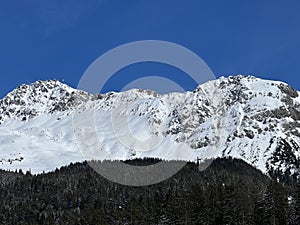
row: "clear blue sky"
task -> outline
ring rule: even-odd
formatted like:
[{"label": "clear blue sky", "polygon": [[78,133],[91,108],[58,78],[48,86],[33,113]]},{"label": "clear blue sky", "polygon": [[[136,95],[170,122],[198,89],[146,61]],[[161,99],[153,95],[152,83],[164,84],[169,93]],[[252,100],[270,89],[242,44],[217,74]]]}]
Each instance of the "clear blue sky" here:
[{"label": "clear blue sky", "polygon": [[[0,14],[0,82],[1,86],[0,97],[22,83],[30,83],[40,79],[59,79],[72,86],[76,87],[80,78],[89,65],[99,56],[112,48],[128,42],[147,39],[156,39],[174,42],[189,48],[200,56],[210,67],[216,76],[235,74],[251,74],[264,78],[282,80],[300,90],[300,2],[295,0],[283,1],[274,1],[254,0],[250,1],[232,0],[209,1],[145,0],[66,0],[62,1],[54,0],[1,1]],[[106,88],[110,90],[118,89],[123,80],[114,79]],[[159,73],[165,69],[154,67],[148,71]],[[148,70],[147,66],[136,68],[140,72],[144,69]],[[171,69],[165,73],[172,73]]]}]

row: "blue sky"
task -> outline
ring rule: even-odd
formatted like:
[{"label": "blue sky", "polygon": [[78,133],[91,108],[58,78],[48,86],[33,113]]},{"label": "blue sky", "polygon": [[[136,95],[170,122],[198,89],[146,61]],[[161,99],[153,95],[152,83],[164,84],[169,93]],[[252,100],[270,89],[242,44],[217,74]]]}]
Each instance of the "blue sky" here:
[{"label": "blue sky", "polygon": [[[72,86],[76,87],[83,73],[92,62],[103,53],[119,45],[134,41],[149,39],[163,40],[177,43],[190,49],[200,56],[209,66],[216,76],[236,74],[250,74],[264,78],[285,81],[300,90],[300,73],[299,69],[300,49],[300,1],[267,1],[261,0],[243,1],[239,0],[213,1],[201,1],[153,0],[149,1],[141,0],[68,0],[61,1],[55,0],[32,0],[22,1],[10,0],[1,3],[0,12],[0,65],[1,71],[0,82],[1,86],[0,93],[1,97],[22,83],[30,83],[40,79],[58,79]],[[146,65],[135,69],[129,68],[128,73],[175,74],[180,77],[180,72],[158,66]],[[116,75],[106,87],[106,91],[119,89],[126,81]],[[186,82],[186,89],[193,89],[195,84]]]}]

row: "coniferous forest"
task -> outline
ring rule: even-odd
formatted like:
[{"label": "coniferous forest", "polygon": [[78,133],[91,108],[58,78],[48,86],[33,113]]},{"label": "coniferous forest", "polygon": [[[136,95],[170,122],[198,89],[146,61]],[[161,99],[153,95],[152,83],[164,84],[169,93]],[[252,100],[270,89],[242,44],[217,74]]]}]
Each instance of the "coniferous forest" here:
[{"label": "coniferous forest", "polygon": [[[288,182],[278,182],[279,179],[273,176],[267,176],[241,160],[229,158],[215,159],[212,164],[204,171],[200,171],[197,164],[189,163],[175,175],[166,181],[149,186],[139,187],[124,186],[107,180],[94,171],[87,162],[74,164],[57,169],[53,172],[36,175],[21,171],[12,172],[0,171],[0,224],[22,224],[38,225],[49,224],[91,225],[106,224],[135,224],[139,225],[154,224],[158,225],[169,224],[200,224],[223,225],[227,224],[256,225],[300,225],[300,188],[298,180],[288,180]],[[156,158],[126,162],[137,165],[157,162]]]}]

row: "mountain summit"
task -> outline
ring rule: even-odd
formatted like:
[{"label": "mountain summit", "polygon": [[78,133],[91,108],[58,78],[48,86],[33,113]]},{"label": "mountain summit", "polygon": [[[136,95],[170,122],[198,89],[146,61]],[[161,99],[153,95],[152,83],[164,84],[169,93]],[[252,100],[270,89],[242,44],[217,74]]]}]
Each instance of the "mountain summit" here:
[{"label": "mountain summit", "polygon": [[[38,81],[29,85],[21,85],[6,96],[0,102],[0,168],[30,170],[35,173],[53,170],[58,167],[74,162],[95,158],[85,155],[83,148],[78,148],[75,132],[79,130],[85,134],[85,144],[91,147],[96,144],[95,139],[100,140],[101,147],[107,154],[106,158],[115,159],[128,159],[144,157],[158,157],[164,159],[181,159],[195,162],[198,158],[202,159],[231,156],[237,158],[242,159],[266,173],[272,171],[280,171],[290,174],[299,174],[300,148],[300,99],[299,92],[283,82],[264,80],[251,76],[240,76],[223,77],[198,86],[193,92],[177,93],[172,93],[161,95],[149,90],[134,89],[118,93],[112,92],[104,94],[94,95],[70,87],[58,81]],[[138,140],[153,136],[162,137],[162,141],[154,148],[148,151],[140,151],[136,149],[134,142],[127,146],[119,142],[120,138],[127,139],[131,136]],[[83,125],[90,112],[94,112],[97,137],[91,134],[88,129],[73,126],[72,120],[74,115],[80,115]],[[117,127],[120,136],[116,138],[116,128],[113,120],[120,118],[125,118],[132,133],[122,132],[122,123]]]}]

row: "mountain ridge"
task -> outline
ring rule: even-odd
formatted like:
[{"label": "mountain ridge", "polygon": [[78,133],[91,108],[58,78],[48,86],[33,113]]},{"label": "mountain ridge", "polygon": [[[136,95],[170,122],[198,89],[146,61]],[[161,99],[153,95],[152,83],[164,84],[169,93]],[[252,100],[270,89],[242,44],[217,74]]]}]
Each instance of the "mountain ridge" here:
[{"label": "mountain ridge", "polygon": [[[66,164],[86,159],[86,155],[75,145],[76,139],[72,133],[72,116],[77,113],[82,114],[92,110],[96,112],[96,123],[103,148],[112,159],[125,159],[149,157],[157,157],[165,159],[181,159],[193,161],[198,157],[203,159],[213,157],[232,156],[246,161],[266,173],[272,170],[289,170],[291,174],[299,173],[300,115],[300,101],[299,92],[283,82],[259,79],[253,76],[244,76],[240,75],[220,78],[200,85],[193,91],[182,93],[172,93],[161,95],[153,91],[134,89],[124,92],[110,92],[105,94],[93,95],[83,91],[72,88],[58,81],[38,81],[30,85],[22,85],[11,92],[0,101],[0,149],[2,161],[2,168],[11,169],[19,168],[30,169],[34,172],[49,171]],[[164,140],[158,148],[147,152],[132,150],[115,143],[113,127],[109,122],[112,111],[116,111],[117,107],[122,107],[116,116],[125,116],[129,118],[129,125],[135,137],[139,139],[156,134],[161,135]],[[88,132],[85,139],[87,143],[95,143]],[[294,162],[279,158],[284,158],[287,150]],[[128,134],[123,133],[119,137],[126,139]],[[30,150],[40,151],[40,155]],[[45,161],[46,166],[38,161]],[[57,160],[57,153],[61,158]],[[187,149],[182,150],[182,146]]]}]

